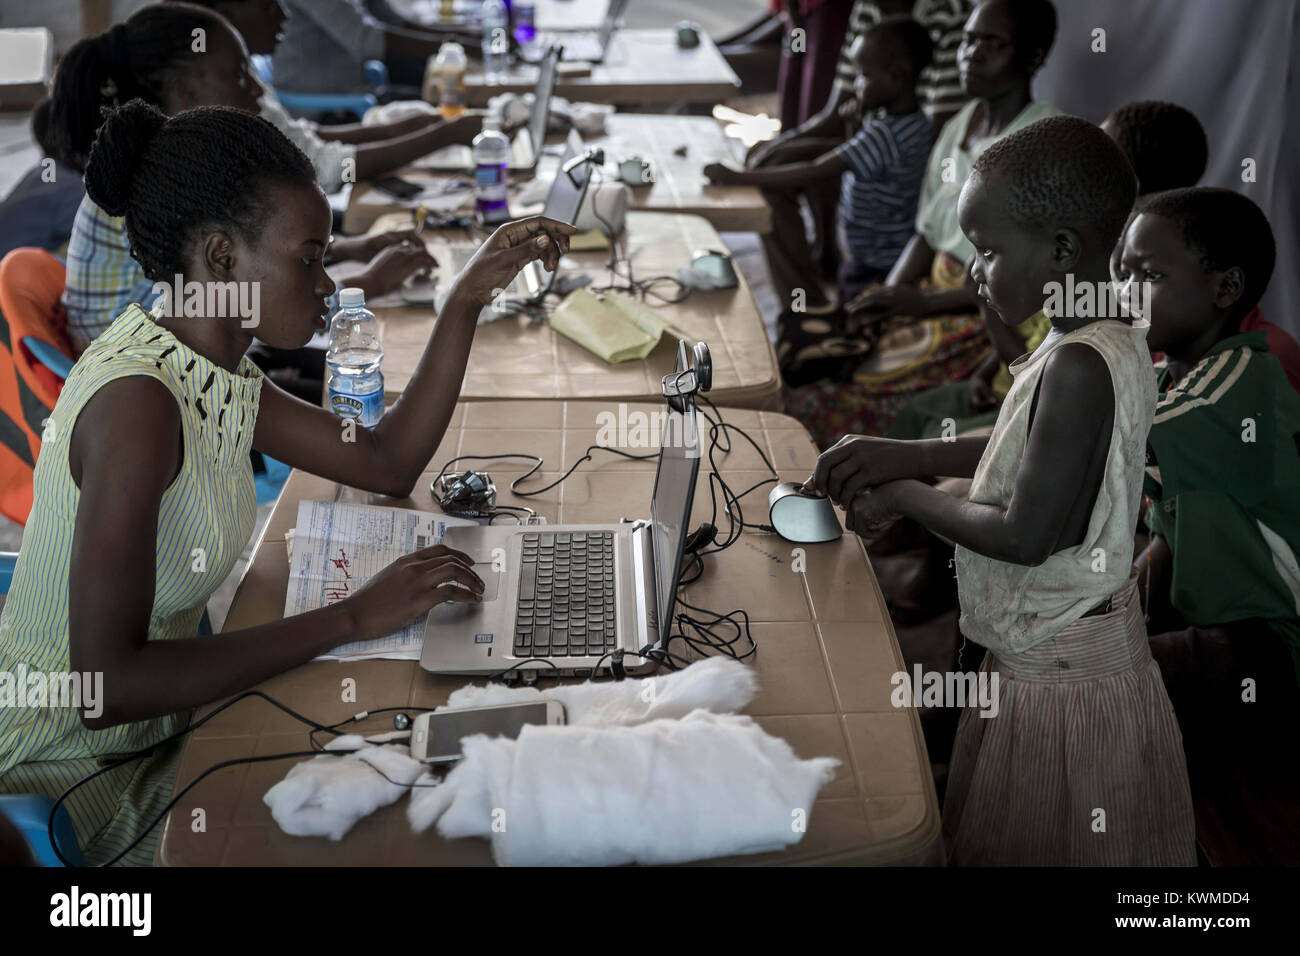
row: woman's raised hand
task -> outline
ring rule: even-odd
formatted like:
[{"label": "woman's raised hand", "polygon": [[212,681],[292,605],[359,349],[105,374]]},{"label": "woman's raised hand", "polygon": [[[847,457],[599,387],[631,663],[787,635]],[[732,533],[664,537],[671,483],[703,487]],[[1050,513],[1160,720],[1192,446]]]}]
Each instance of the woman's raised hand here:
[{"label": "woman's raised hand", "polygon": [[449,298],[454,294],[465,296],[474,304],[480,307],[488,305],[506,288],[527,263],[538,259],[549,271],[554,271],[561,257],[568,252],[570,237],[579,231],[576,227],[557,220],[539,216],[501,225],[476,251],[472,259],[455,279]]}]

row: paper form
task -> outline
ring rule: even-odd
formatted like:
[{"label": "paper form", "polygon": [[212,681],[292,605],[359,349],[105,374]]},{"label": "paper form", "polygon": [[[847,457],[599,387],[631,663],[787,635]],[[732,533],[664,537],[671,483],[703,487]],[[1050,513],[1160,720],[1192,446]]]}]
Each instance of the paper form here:
[{"label": "paper form", "polygon": [[[301,501],[291,544],[290,574],[284,613],[286,617],[334,604],[354,594],[375,574],[407,553],[441,542],[447,526],[477,524],[472,520],[398,508],[319,501]],[[399,631],[376,640],[348,642],[317,658],[321,660],[355,660],[371,658],[419,659],[422,647],[426,619],[422,615]]]}]

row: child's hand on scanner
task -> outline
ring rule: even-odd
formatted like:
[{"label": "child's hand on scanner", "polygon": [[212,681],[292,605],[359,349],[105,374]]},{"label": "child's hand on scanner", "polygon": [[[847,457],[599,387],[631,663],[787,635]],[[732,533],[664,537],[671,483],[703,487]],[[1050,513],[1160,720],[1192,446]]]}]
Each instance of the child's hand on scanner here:
[{"label": "child's hand on scanner", "polygon": [[739,181],[740,173],[721,163],[711,163],[704,166],[703,173],[712,184],[722,185],[733,184]]},{"label": "child's hand on scanner", "polygon": [[855,495],[845,510],[845,528],[865,538],[874,538],[902,516],[894,510],[890,502],[890,483],[873,489],[864,489]]},{"label": "child's hand on scanner", "polygon": [[842,439],[833,447],[820,455],[812,475],[803,486],[805,491],[829,496],[832,501],[847,510],[857,494],[862,490],[900,478],[911,477],[915,472],[909,461],[911,450],[909,442],[859,435],[850,435]]},{"label": "child's hand on scanner", "polygon": [[429,253],[423,242],[413,236],[382,249],[370,262],[368,267],[354,283],[365,290],[367,298],[377,297],[399,287],[411,276],[428,272],[437,267],[437,262]]},{"label": "child's hand on scanner", "polygon": [[472,259],[455,279],[448,297],[455,295],[467,296],[471,303],[481,308],[488,305],[507,287],[523,267],[531,261],[538,260],[549,271],[555,271],[562,256],[569,252],[570,238],[579,231],[576,227],[558,220],[539,216],[501,225],[476,251]]}]

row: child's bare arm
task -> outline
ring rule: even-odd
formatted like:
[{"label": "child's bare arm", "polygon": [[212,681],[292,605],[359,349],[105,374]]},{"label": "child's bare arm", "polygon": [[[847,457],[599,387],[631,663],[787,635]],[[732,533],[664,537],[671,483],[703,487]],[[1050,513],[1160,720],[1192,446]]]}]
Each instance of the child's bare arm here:
[{"label": "child's bare arm", "polygon": [[811,161],[791,163],[777,166],[737,170],[719,163],[713,163],[705,166],[703,172],[712,183],[722,185],[743,185],[783,187],[803,184],[812,181],[838,176],[844,172],[847,167],[842,157],[835,150],[831,150]]},{"label": "child's bare arm", "polygon": [[1088,346],[1073,343],[1062,346],[1050,357],[1043,374],[1038,404],[1009,507],[973,503],[946,495],[918,481],[904,480],[883,485],[851,503],[851,523],[867,528],[888,511],[915,519],[937,534],[988,557],[1017,564],[1038,565],[1059,550],[1077,544],[1085,532],[1104,470],[1094,466],[1106,456],[1115,409],[1109,371],[1100,354]]},{"label": "child's bare arm", "polygon": [[846,508],[860,490],[904,478],[936,477],[972,478],[988,441],[988,435],[958,437],[953,439],[900,440],[861,435],[849,435],[819,457],[813,473],[803,486],[806,490],[826,495]]}]

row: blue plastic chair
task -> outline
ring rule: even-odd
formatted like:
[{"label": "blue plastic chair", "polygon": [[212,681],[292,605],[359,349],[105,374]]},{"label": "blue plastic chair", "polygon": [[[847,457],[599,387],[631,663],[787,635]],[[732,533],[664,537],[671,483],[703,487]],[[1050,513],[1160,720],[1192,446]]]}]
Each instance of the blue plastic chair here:
[{"label": "blue plastic chair", "polygon": [[290,466],[264,455],[262,455],[266,468],[265,473],[255,473],[254,478],[257,491],[257,504],[262,505],[276,500],[291,471]]},{"label": "blue plastic chair", "polygon": [[[61,867],[65,865],[54,851],[49,836],[51,831],[50,814],[55,801],[43,794],[0,794],[0,816],[6,817],[24,838],[37,864],[43,867]],[[84,859],[77,842],[70,817],[65,806],[60,806],[55,814],[52,829],[54,837],[63,855],[71,866],[84,866]]]},{"label": "blue plastic chair", "polygon": [[22,344],[26,346],[37,360],[62,379],[67,380],[75,361],[50,343],[32,336],[26,336],[21,339]]},{"label": "blue plastic chair", "polygon": [[[54,804],[53,798],[42,794],[0,794],[0,816],[7,818],[24,838],[37,864],[43,867],[60,867],[64,865],[52,848],[50,840],[51,827],[50,814]],[[53,820],[53,835],[68,863],[74,866],[84,866],[84,858],[79,847],[66,806],[60,806]],[[14,552],[0,552],[0,594],[7,594],[11,584],[18,554]],[[197,630],[199,636],[211,635],[212,629],[209,614],[205,608]]]},{"label": "blue plastic chair", "polygon": [[[281,105],[293,115],[310,117],[333,112],[350,112],[360,117],[379,102],[373,93],[311,94],[288,91],[275,87],[275,93]],[[378,60],[368,60],[363,65],[363,77],[372,88],[378,88],[388,85],[388,74],[385,64]],[[273,71],[270,56],[260,55],[252,58],[255,73],[264,84],[274,87]]]}]

